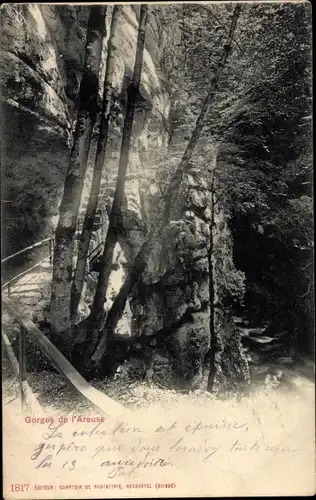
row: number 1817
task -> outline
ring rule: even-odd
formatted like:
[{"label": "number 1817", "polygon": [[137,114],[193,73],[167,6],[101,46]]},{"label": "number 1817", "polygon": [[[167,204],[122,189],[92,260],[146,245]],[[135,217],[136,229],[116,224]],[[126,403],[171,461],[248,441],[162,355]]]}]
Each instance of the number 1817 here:
[{"label": "number 1817", "polygon": [[14,492],[21,492],[28,491],[29,487],[29,484],[11,484],[10,487],[11,491]]}]

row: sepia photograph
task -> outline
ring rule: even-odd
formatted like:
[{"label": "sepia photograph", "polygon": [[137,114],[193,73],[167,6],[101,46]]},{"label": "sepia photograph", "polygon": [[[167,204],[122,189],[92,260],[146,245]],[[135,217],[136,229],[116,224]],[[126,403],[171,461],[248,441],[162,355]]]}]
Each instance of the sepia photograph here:
[{"label": "sepia photograph", "polygon": [[239,1],[99,3],[7,3],[0,8],[1,186],[2,365],[4,461],[4,499],[138,498],[315,495],[314,245],[312,111],[312,10],[309,1],[260,1]]}]

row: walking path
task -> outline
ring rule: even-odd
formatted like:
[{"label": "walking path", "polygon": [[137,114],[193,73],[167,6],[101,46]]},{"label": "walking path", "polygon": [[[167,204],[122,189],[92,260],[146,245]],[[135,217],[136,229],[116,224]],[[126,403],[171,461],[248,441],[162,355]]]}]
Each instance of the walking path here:
[{"label": "walking path", "polygon": [[[29,308],[35,306],[42,297],[49,287],[52,279],[52,268],[49,262],[48,256],[39,266],[22,276],[12,283],[10,293],[10,299],[14,302],[18,302],[20,306]],[[2,292],[4,298],[8,297],[8,290],[6,286]]]},{"label": "walking path", "polygon": [[[89,384],[81,376],[69,363],[54,346],[45,346],[48,342],[31,320],[33,310],[41,299],[48,296],[52,277],[52,268],[48,256],[42,263],[14,281],[10,287],[10,297],[6,286],[2,291],[3,300],[11,307],[5,307],[2,317],[3,343],[5,335],[9,344],[15,353],[15,357],[19,356],[17,345],[21,334],[21,324],[16,320],[14,312],[22,319],[27,332],[33,335],[26,335],[26,364],[29,356],[31,356],[31,367],[27,374],[27,381],[35,397],[46,412],[63,414],[68,412],[76,411],[82,414],[91,412],[98,413],[102,407],[101,414],[106,408],[114,414],[123,411],[123,407]],[[3,373],[4,395],[3,402],[11,413],[19,412],[20,401],[17,376],[10,365],[7,351],[3,349]],[[67,365],[63,371],[64,377],[57,373],[48,354],[48,361],[44,355],[53,350],[54,358],[58,358],[59,366]],[[34,337],[40,336],[38,344],[34,342]],[[40,359],[44,360],[40,367],[36,367]]]}]

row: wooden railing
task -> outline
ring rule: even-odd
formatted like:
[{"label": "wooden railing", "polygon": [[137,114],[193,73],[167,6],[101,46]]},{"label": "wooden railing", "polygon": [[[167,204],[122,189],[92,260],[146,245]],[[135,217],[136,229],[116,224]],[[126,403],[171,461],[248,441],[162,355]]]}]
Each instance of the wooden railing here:
[{"label": "wooden railing", "polygon": [[29,385],[26,379],[25,356],[25,339],[22,333],[19,338],[19,356],[20,364],[16,357],[6,332],[5,333],[4,328],[2,324],[2,331],[1,331],[3,343],[14,371],[15,375],[19,382],[20,397],[21,409],[23,411],[26,400],[32,412],[40,416],[44,413],[42,408],[38,402]]},{"label": "wooden railing", "polygon": [[[51,266],[53,262],[54,242],[54,236],[44,239],[9,256],[1,260],[1,265],[2,265],[17,257],[34,249],[43,246],[48,245],[49,253],[49,262]],[[9,299],[11,296],[11,287],[14,282],[42,264],[45,261],[47,257],[46,257],[38,262],[12,278],[1,285],[2,288],[8,287],[7,288]],[[88,254],[88,260],[92,261],[97,258],[102,251],[102,246],[104,245],[104,240]]]},{"label": "wooden railing", "polygon": [[[43,246],[48,245],[49,255],[49,261],[51,265],[53,261],[54,243],[54,236],[47,238],[40,241],[13,254],[1,260],[1,265],[2,265],[17,257],[34,249]],[[29,268],[15,276],[2,285],[2,289],[3,288],[7,287],[9,298],[11,295],[11,287],[14,282],[23,276],[27,274],[32,270],[39,266],[45,261],[47,257],[46,257]]]},{"label": "wooden railing", "polygon": [[88,254],[88,259],[89,261],[93,261],[94,259],[98,257],[98,256],[102,251],[102,246],[104,245],[104,241],[103,241]]},{"label": "wooden railing", "polygon": [[[22,255],[36,248],[43,246],[48,245],[49,255],[49,262],[51,266],[53,262],[54,246],[54,236],[51,236],[40,241],[13,254],[8,256],[1,260],[1,265],[2,265],[17,257]],[[14,282],[42,264],[46,260],[47,256],[45,258],[33,265],[29,268],[20,273],[1,285],[1,289],[7,287],[8,292],[8,296],[11,297],[11,287]],[[103,241],[89,253],[87,258],[90,262],[97,258],[102,251],[102,245],[104,245],[104,241]],[[78,225],[78,233],[80,229]]]},{"label": "wooden railing", "polygon": [[52,235],[51,237],[44,239],[36,243],[17,252],[1,260],[1,264],[2,264],[16,257],[33,249],[44,245],[48,242],[50,246],[49,247],[51,251],[51,244],[53,244],[54,238]]},{"label": "wooden railing", "polygon": [[[2,338],[10,360],[16,375],[19,381],[21,404],[22,409],[24,408],[26,401],[37,414],[42,414],[43,411],[31,389],[27,382],[26,363],[26,335],[28,335],[33,339],[47,359],[51,362],[66,381],[71,386],[84,398],[92,405],[104,412],[115,416],[127,411],[124,407],[90,385],[61,353],[39,329],[24,312],[19,309],[18,305],[10,301],[11,289],[12,283],[32,270],[48,258],[46,257],[39,262],[11,279],[2,285],[2,288],[8,286],[8,298],[2,297],[2,303],[11,316],[13,316],[20,326],[19,347],[18,361],[10,343],[9,338],[2,327]],[[43,240],[1,260],[2,265],[18,256],[28,252],[33,249],[48,244],[49,248],[49,260],[51,265],[53,261],[54,237],[50,237]],[[88,256],[89,259],[93,259],[100,253],[104,242],[101,242]]]},{"label": "wooden railing", "polygon": [[12,317],[13,316],[20,326],[21,331],[19,341],[19,363],[18,365],[7,335],[2,331],[2,336],[10,359],[15,368],[16,373],[19,379],[21,399],[21,405],[23,410],[26,401],[38,411],[38,407],[41,410],[36,399],[27,383],[26,362],[26,335],[29,335],[35,342],[45,356],[53,365],[71,387],[73,388],[94,407],[100,409],[103,413],[107,413],[113,416],[117,416],[127,411],[126,408],[90,385],[63,355],[38,328],[24,312],[20,310],[18,306],[9,299],[3,298],[2,300],[3,304]]}]

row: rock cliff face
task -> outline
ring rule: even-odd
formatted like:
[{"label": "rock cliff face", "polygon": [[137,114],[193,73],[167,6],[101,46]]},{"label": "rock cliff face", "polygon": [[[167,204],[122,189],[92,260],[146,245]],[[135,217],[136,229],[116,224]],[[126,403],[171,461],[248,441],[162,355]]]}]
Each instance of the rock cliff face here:
[{"label": "rock cliff face", "polygon": [[[215,354],[213,362],[216,368],[215,383],[217,387],[229,387],[233,381],[238,387],[247,385],[249,378],[249,371],[246,359],[243,353],[239,336],[229,319],[229,291],[227,285],[222,283],[222,276],[229,276],[235,273],[241,281],[243,276],[235,270],[233,263],[231,236],[223,210],[214,207],[214,222],[212,226],[210,173],[193,166],[183,181],[179,192],[175,193],[171,210],[171,222],[165,229],[162,240],[156,243],[156,247],[150,258],[146,272],[134,292],[131,304],[137,322],[134,326],[134,334],[140,337],[140,347],[143,360],[147,355],[146,376],[163,386],[185,389],[206,389],[209,371],[211,352]],[[214,328],[210,323],[210,296],[215,308]],[[213,277],[214,300],[210,291],[210,273]],[[148,341],[144,343],[143,336],[148,337]],[[210,248],[211,235],[213,244]],[[143,355],[144,344],[146,356]]]},{"label": "rock cliff face", "polygon": [[[10,253],[44,237],[54,229],[66,171],[83,63],[86,25],[88,14],[88,6],[28,5],[6,6],[2,11],[1,78],[2,113],[4,117],[3,138],[4,149],[2,174],[5,239],[4,252]],[[143,151],[157,151],[168,140],[163,125],[169,113],[169,101],[157,74],[161,52],[166,40],[153,13],[149,19],[139,100],[134,129],[134,155],[129,168],[127,186],[126,215],[140,219],[140,173],[145,171],[139,160],[139,147]],[[116,40],[117,51],[115,69],[115,102],[111,137],[109,147],[109,164],[105,175],[110,184],[116,172],[122,120],[122,110],[126,98],[125,90],[132,75],[138,26],[138,7],[125,6],[122,10],[118,36]],[[101,83],[106,57],[106,43],[105,39],[101,77]],[[108,7],[108,33],[112,8]],[[139,235],[131,234],[132,241]]]}]

